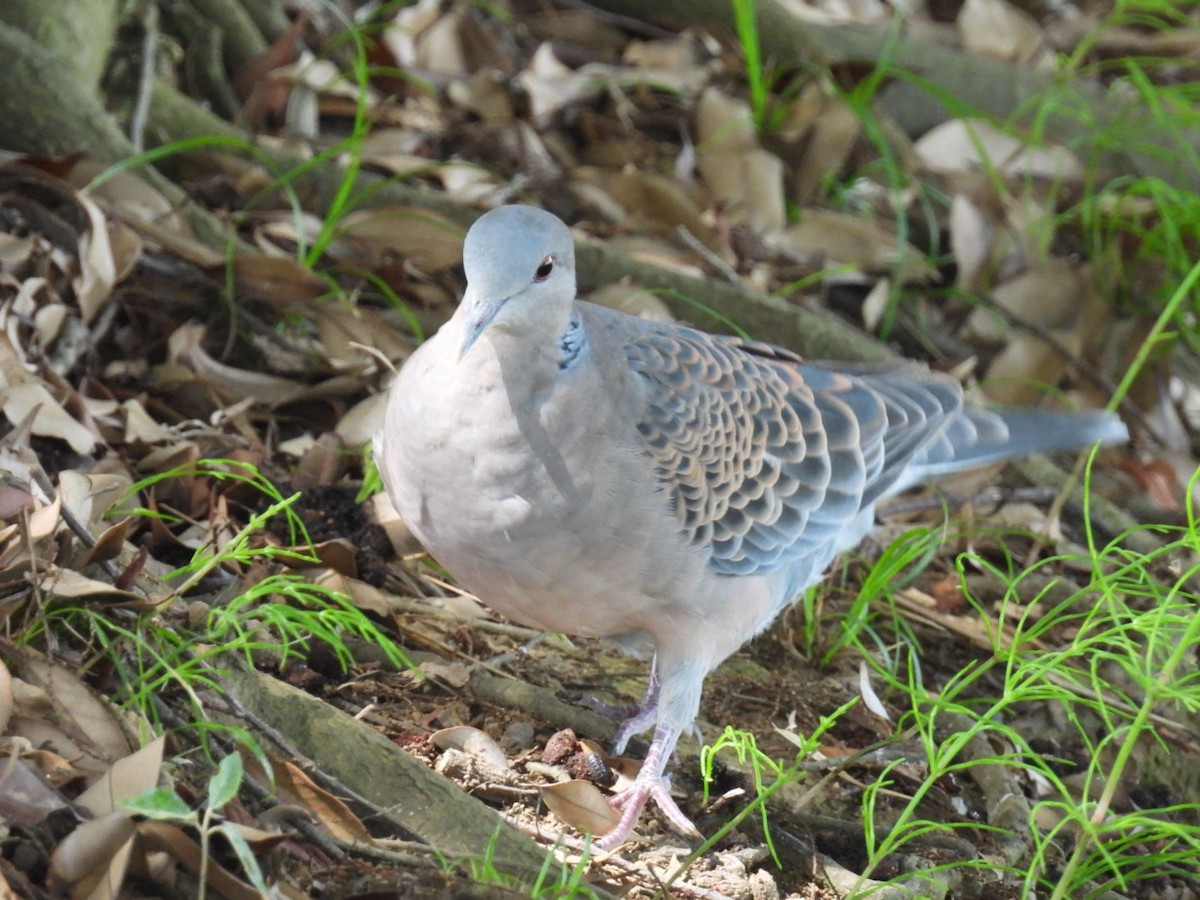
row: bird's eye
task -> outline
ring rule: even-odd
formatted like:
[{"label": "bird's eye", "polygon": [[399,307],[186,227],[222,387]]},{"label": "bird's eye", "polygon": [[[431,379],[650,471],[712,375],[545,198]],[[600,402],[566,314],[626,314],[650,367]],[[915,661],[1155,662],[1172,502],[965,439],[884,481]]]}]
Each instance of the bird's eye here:
[{"label": "bird's eye", "polygon": [[554,266],[554,262],[553,257],[547,256],[541,262],[535,272],[534,283],[544,282],[550,275]]}]

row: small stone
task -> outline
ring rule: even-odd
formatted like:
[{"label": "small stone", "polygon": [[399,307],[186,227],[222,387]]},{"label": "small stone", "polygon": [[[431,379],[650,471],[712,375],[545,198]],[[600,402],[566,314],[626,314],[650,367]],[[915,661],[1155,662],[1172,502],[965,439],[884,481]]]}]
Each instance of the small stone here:
[{"label": "small stone", "polygon": [[770,873],[761,869],[752,873],[749,877],[750,892],[753,900],[779,900],[780,895],[778,887]]},{"label": "small stone", "polygon": [[577,737],[571,729],[564,729],[551,736],[546,743],[542,758],[542,762],[548,765],[564,765],[571,757],[580,752],[580,747]]},{"label": "small stone", "polygon": [[511,722],[504,730],[499,743],[507,753],[513,754],[531,749],[534,745],[535,730],[532,722]]}]

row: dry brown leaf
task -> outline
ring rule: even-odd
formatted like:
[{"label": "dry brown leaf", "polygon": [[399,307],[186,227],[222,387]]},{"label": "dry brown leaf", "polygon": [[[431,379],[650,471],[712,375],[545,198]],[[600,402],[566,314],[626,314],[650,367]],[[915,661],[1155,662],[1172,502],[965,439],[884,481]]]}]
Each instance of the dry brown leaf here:
[{"label": "dry brown leaf", "polygon": [[1087,274],[1083,268],[1068,260],[1052,257],[1037,263],[1018,276],[994,287],[991,298],[1000,307],[1022,322],[1048,328],[1069,327],[1077,318],[1082,304]]},{"label": "dry brown leaf", "polygon": [[34,330],[37,342],[42,347],[51,347],[63,331],[64,327],[71,320],[70,311],[65,304],[55,303],[50,303],[40,306],[33,314]]},{"label": "dry brown leaf", "polygon": [[598,836],[606,834],[614,828],[620,819],[620,812],[611,805],[606,797],[595,785],[583,780],[572,780],[544,786],[540,790],[541,796],[547,807],[563,822],[579,830]]},{"label": "dry brown leaf", "polygon": [[117,559],[124,548],[126,537],[130,527],[135,521],[134,517],[128,516],[107,528],[97,536],[94,545],[84,548],[76,559],[73,566],[76,570],[81,571],[92,565]]},{"label": "dry brown leaf", "polygon": [[863,300],[861,314],[864,328],[868,331],[873,333],[877,330],[890,304],[891,298],[891,279],[884,277],[878,280]]},{"label": "dry brown leaf", "polygon": [[397,255],[425,273],[437,273],[461,264],[464,231],[461,224],[436,212],[419,207],[400,205],[389,205],[355,211],[347,215],[339,224],[338,234],[340,243],[354,247],[359,258],[365,266],[373,268],[390,256]]},{"label": "dry brown leaf", "polygon": [[[148,855],[153,852],[165,852],[189,869],[192,873],[198,875],[200,871],[202,854],[199,845],[177,826],[161,822],[145,821],[138,824],[136,835],[142,852]],[[207,870],[210,887],[229,900],[261,900],[259,893],[250,885],[234,876],[226,869],[210,859]]]},{"label": "dry brown leaf", "polygon": [[[1017,321],[1048,330],[1073,331],[1084,307],[1088,273],[1078,265],[1063,259],[1050,257],[1043,259],[1017,276],[998,285],[992,291],[992,301]],[[984,305],[972,312],[962,332],[964,338],[977,342],[998,344],[1009,340],[1015,330],[1009,319]],[[1078,336],[1067,343],[1077,346],[1082,342]]]},{"label": "dry brown leaf", "polygon": [[7,823],[23,826],[34,826],[40,823],[50,814],[67,807],[66,801],[51,787],[46,778],[33,768],[30,764],[14,755],[0,761],[0,814]]},{"label": "dry brown leaf", "polygon": [[899,240],[894,231],[883,223],[831,210],[811,208],[804,211],[799,221],[788,226],[779,239],[795,252],[804,255],[820,255],[828,268],[849,264],[863,271],[876,273],[893,272],[904,282],[930,279],[936,272],[921,253],[910,244]]},{"label": "dry brown leaf", "polygon": [[399,127],[376,128],[362,140],[361,149],[363,163],[386,170],[395,175],[406,176],[424,175],[440,167],[440,163],[419,152],[427,140],[427,135],[414,129]]},{"label": "dry brown leaf", "polygon": [[530,59],[527,68],[517,77],[517,84],[528,94],[533,122],[541,127],[547,125],[559,110],[600,94],[605,88],[602,82],[570,68],[560,61],[552,44],[546,42],[541,44]]},{"label": "dry brown leaf", "polygon": [[796,191],[792,196],[797,203],[804,205],[816,197],[829,177],[840,173],[858,142],[858,135],[862,128],[862,118],[839,97],[832,97],[822,94],[818,100],[815,118],[804,130],[804,152],[796,169]]},{"label": "dry brown leaf", "polygon": [[315,323],[329,369],[335,372],[362,376],[371,374],[378,370],[379,358],[363,348],[372,348],[387,360],[406,358],[413,351],[413,342],[399,331],[381,310],[349,303],[328,303],[309,307],[309,314]]},{"label": "dry brown leaf", "polygon": [[46,748],[28,750],[22,754],[22,758],[34,766],[46,780],[49,785],[56,789],[60,789],[65,785],[77,779],[87,778],[90,774],[74,766],[67,758]]},{"label": "dry brown leaf", "polygon": [[[623,791],[632,786],[642,766],[642,761],[628,757],[614,757],[602,750],[598,750],[617,780],[610,788],[615,792]],[[588,744],[590,749],[597,750],[593,742]]]},{"label": "dry brown leaf", "polygon": [[471,674],[472,666],[461,662],[442,662],[428,661],[420,664],[418,668],[421,674],[435,683],[439,683],[454,689],[462,689],[469,683]]},{"label": "dry brown leaf", "polygon": [[122,221],[110,218],[107,223],[110,245],[114,261],[116,282],[120,283],[128,277],[142,258],[144,251],[144,243],[140,235]]},{"label": "dry brown leaf", "polygon": [[1024,143],[1019,138],[1002,131],[987,121],[974,119],[953,119],[931,129],[914,143],[914,152],[930,171],[943,174],[965,173],[980,170],[994,170],[1011,177],[1033,176],[1053,181],[1080,182],[1086,170],[1077,157],[1065,148],[1051,146],[1039,147]]},{"label": "dry brown leaf", "polygon": [[51,715],[53,707],[49,696],[45,690],[20,678],[14,678],[12,690],[15,704],[15,713],[38,719],[46,719]]},{"label": "dry brown leaf", "polygon": [[30,259],[33,254],[35,242],[35,236],[31,234],[21,235],[15,235],[8,232],[0,232],[0,271],[9,272],[19,268]]},{"label": "dry brown leaf", "polygon": [[11,673],[7,666],[0,659],[0,734],[6,734],[9,720],[14,711],[15,701],[13,694],[13,681]]},{"label": "dry brown leaf", "polygon": [[105,774],[78,797],[76,803],[94,816],[102,816],[119,810],[122,800],[131,799],[157,786],[162,764],[162,751],[167,739],[160,736],[129,755],[116,760]]},{"label": "dry brown leaf", "polygon": [[5,478],[0,481],[0,519],[7,523],[11,523],[26,511],[32,511],[37,507],[37,503],[33,495],[27,487]]},{"label": "dry brown leaf", "polygon": [[59,843],[51,856],[47,885],[54,892],[76,898],[113,898],[117,896],[124,878],[135,828],[131,815],[124,811],[117,811],[81,824]]},{"label": "dry brown leaf", "polygon": [[[67,667],[26,648],[6,648],[9,663],[20,677],[45,691],[53,706],[55,723],[75,742],[107,765],[128,755],[132,749],[127,731],[112,705],[92,689]],[[65,756],[71,757],[61,748],[56,748]]]},{"label": "dry brown leaf", "polygon": [[1185,492],[1175,467],[1160,459],[1141,461],[1130,458],[1123,458],[1117,463],[1120,467],[1134,477],[1148,495],[1165,510],[1179,510],[1181,506],[1180,498],[1184,496]]},{"label": "dry brown leaf", "polygon": [[496,198],[503,196],[505,185],[504,181],[494,173],[480,166],[454,162],[437,167],[430,175],[440,182],[449,199],[459,205],[468,206],[493,205]]},{"label": "dry brown leaf", "polygon": [[56,497],[53,503],[37,508],[28,517],[28,530],[29,540],[37,544],[50,537],[58,530],[61,522],[61,497]]},{"label": "dry brown leaf", "polygon": [[[705,63],[703,58],[707,51],[702,51],[701,42],[705,37],[690,31],[679,35],[655,40],[627,40],[622,38],[623,49],[621,53],[621,59],[625,64],[654,69],[680,70],[703,67]],[[595,31],[594,22],[589,30]]]},{"label": "dry brown leaf", "polygon": [[358,451],[372,441],[382,419],[387,400],[387,393],[379,390],[349,408],[336,425],[335,432],[341,439],[346,449],[350,451]]},{"label": "dry brown leaf", "polygon": [[[34,275],[22,279],[15,285],[17,292],[11,303],[12,312],[22,317],[36,316],[40,305],[51,305],[66,310],[65,304],[55,301],[56,295],[45,276]],[[3,321],[7,327],[11,325],[6,308]],[[16,281],[7,277],[6,281]]]},{"label": "dry brown leaf", "polygon": [[575,70],[561,61],[553,43],[545,42],[538,47],[516,81],[528,94],[534,126],[547,126],[559,111],[617,88],[649,88],[687,97],[695,96],[709,80],[710,74],[706,67],[690,64],[675,67],[619,66],[589,61]]},{"label": "dry brown leaf", "polygon": [[1033,17],[1005,0],[965,0],[956,19],[962,44],[969,52],[1017,62],[1031,60],[1045,51],[1045,39],[1041,28]]},{"label": "dry brown leaf", "polygon": [[428,29],[434,25],[441,15],[441,0],[418,0],[418,2],[399,9],[393,19],[379,35],[379,39],[401,66],[417,66],[417,42]]},{"label": "dry brown leaf", "polygon": [[[300,807],[307,811],[336,839],[348,842],[372,843],[373,839],[361,821],[342,800],[318,786],[299,768],[290,762],[272,757],[271,762],[275,797],[282,803]],[[263,785],[271,784],[273,780],[267,777],[258,760],[242,752],[247,775]]]},{"label": "dry brown leaf", "polygon": [[[49,720],[50,712],[45,712],[39,715],[27,715],[19,712],[11,715],[9,728],[12,736],[24,741],[29,745],[46,748],[71,761],[76,768],[86,773],[88,779],[93,780],[101,776],[110,766],[109,760],[100,758],[74,741],[63,729]],[[49,711],[54,708],[50,704]]]},{"label": "dry brown leaf", "polygon": [[345,473],[350,459],[344,444],[338,435],[332,432],[326,432],[319,437],[308,442],[299,456],[299,463],[294,471],[293,484],[298,490],[305,490],[314,486],[332,484]]},{"label": "dry brown leaf", "polygon": [[108,583],[87,577],[76,571],[51,565],[47,569],[39,581],[39,587],[47,596],[102,604],[108,607],[140,608],[145,609],[152,608],[157,604],[142,595],[119,589]]},{"label": "dry brown leaf", "polygon": [[459,79],[452,82],[447,89],[447,97],[458,106],[475,114],[485,121],[511,121],[514,117],[514,110],[507,81],[500,73],[494,70],[478,70],[466,79]]},{"label": "dry brown leaf", "polygon": [[400,599],[395,594],[381,590],[357,579],[348,577],[332,569],[327,569],[317,573],[310,573],[310,579],[315,584],[346,595],[356,608],[385,617],[395,615],[401,604]]},{"label": "dry brown leaf", "polygon": [[[279,213],[274,215],[264,214],[260,225],[253,233],[253,241],[263,254],[269,256],[290,256],[296,252],[296,247],[302,243],[309,246],[321,235],[325,224],[322,219],[310,213],[286,214]],[[207,267],[207,271],[219,271],[222,260],[218,260],[211,266]]]},{"label": "dry brown leaf", "polygon": [[140,400],[136,398],[130,398],[122,403],[121,407],[124,414],[125,427],[124,440],[126,444],[135,444],[152,445],[171,440],[174,431],[167,425],[156,420],[148,413]]},{"label": "dry brown leaf", "polygon": [[778,158],[759,147],[750,109],[746,103],[727,96],[712,86],[701,94],[696,109],[698,169],[715,200],[737,220],[746,222],[761,234],[773,234],[784,226],[786,219],[783,185],[783,164]]},{"label": "dry brown leaf", "polygon": [[965,194],[959,193],[952,198],[948,221],[950,241],[956,264],[958,284],[967,291],[977,290],[981,284],[993,252],[994,224],[991,218]]},{"label": "dry brown leaf", "polygon": [[[272,80],[290,83],[297,88],[303,88],[315,95],[356,99],[363,88],[348,78],[335,62],[314,56],[310,51],[302,50],[296,62],[280,65],[271,71]],[[380,103],[378,93],[368,85],[366,89],[368,106],[375,107]]]},{"label": "dry brown leaf", "polygon": [[229,399],[251,399],[270,405],[276,405],[298,399],[308,393],[306,386],[286,378],[237,368],[223,364],[212,358],[202,346],[206,328],[197,322],[180,326],[171,336],[168,345],[171,361],[186,367]]},{"label": "dry brown leaf", "polygon": [[64,440],[76,454],[88,455],[94,450],[98,436],[68,413],[40,381],[27,380],[0,386],[0,404],[7,419],[12,423],[19,423],[31,416],[31,427],[34,434]]},{"label": "dry brown leaf", "polygon": [[453,9],[439,16],[420,37],[416,46],[416,66],[433,74],[465,77],[473,68],[469,61],[463,33],[465,23],[470,20],[465,18],[466,10]]},{"label": "dry brown leaf", "polygon": [[[132,173],[126,172],[115,175],[98,187],[87,187],[85,194],[95,199],[107,213],[127,226],[137,235],[147,238],[201,268],[222,264],[224,258],[222,253],[209,247],[198,239],[192,231],[184,211],[174,206],[154,188]],[[90,164],[85,160],[72,175],[72,180],[81,186],[98,173],[101,167]],[[127,238],[121,237],[121,252],[127,252]]]},{"label": "dry brown leaf", "polygon": [[[1015,335],[993,359],[985,372],[984,387],[989,398],[1000,404],[1016,406],[1029,406],[1045,396],[1047,388],[1056,386],[1067,370],[1070,362],[1060,352],[1039,337],[1027,333]],[[1076,342],[1074,332],[1060,330],[1051,333],[1070,351]]]},{"label": "dry brown leaf", "polygon": [[[237,296],[259,299],[280,307],[286,307],[322,296],[330,291],[329,284],[309,268],[300,264],[294,257],[274,256],[250,256],[242,255],[233,259],[234,290]],[[227,268],[223,264],[217,271],[210,270],[210,274],[223,276]]]},{"label": "dry brown leaf", "polygon": [[319,543],[311,546],[307,545],[292,548],[295,552],[304,554],[315,553],[321,564],[331,570],[339,573],[348,578],[356,578],[358,573],[356,563],[356,549],[354,544],[348,539],[339,538]]},{"label": "dry brown leaf", "polygon": [[[460,751],[469,757],[474,771],[480,776],[492,779],[506,779],[509,775],[509,762],[507,756],[496,741],[484,731],[469,725],[457,725],[435,731],[429,738],[434,747],[444,751],[452,749]],[[426,675],[432,674],[422,668]],[[466,673],[469,679],[469,668]],[[462,687],[464,683],[455,686]]]},{"label": "dry brown leaf", "polygon": [[58,493],[63,505],[73,513],[77,520],[94,533],[106,527],[105,516],[120,499],[126,495],[132,484],[131,478],[126,474],[99,472],[85,473],[77,470],[67,469],[58,474]]},{"label": "dry brown leaf", "polygon": [[644,225],[661,230],[667,236],[677,241],[676,229],[683,228],[715,254],[731,264],[736,260],[733,251],[714,227],[708,223],[687,189],[676,181],[653,173],[642,172],[627,166],[619,172],[610,172],[592,168],[576,170],[576,177],[587,179],[601,188],[620,205],[624,213],[620,218],[623,226],[635,230]]}]

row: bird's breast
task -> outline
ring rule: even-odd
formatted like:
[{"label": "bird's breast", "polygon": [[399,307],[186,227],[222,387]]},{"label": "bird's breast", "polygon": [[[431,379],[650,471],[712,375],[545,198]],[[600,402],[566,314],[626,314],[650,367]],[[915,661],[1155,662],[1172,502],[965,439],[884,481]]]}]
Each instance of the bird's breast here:
[{"label": "bird's breast", "polygon": [[[693,559],[687,555],[658,553],[657,543],[681,540],[648,458],[637,447],[635,426],[627,410],[580,407],[574,373],[538,373],[499,357],[483,340],[460,362],[426,344],[404,367],[391,393],[377,456],[384,481],[401,516],[434,558],[488,605],[524,624],[570,633],[602,636],[630,632],[632,620],[647,612],[647,603],[663,603],[698,577],[664,567],[660,558]],[[659,596],[646,600],[647,586]]]},{"label": "bird's breast", "polygon": [[713,572],[706,553],[685,536],[636,427],[643,413],[641,386],[627,368],[592,364],[586,359],[562,372],[530,371],[529,360],[501,358],[490,345],[484,355],[464,357],[479,369],[458,368],[448,353],[419,351],[404,368],[391,395],[377,458],[394,504],[425,548],[465,587],[498,612],[522,624],[570,634],[603,637],[644,633],[661,649],[675,647],[689,635],[691,650],[710,662],[722,658],[765,624],[778,607],[783,577],[727,577]]}]

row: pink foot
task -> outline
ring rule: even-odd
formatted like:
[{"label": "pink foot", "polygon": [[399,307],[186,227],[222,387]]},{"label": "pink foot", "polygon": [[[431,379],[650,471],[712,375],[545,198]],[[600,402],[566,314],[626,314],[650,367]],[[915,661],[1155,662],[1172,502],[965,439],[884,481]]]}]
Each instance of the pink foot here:
[{"label": "pink foot", "polygon": [[665,766],[673,751],[680,733],[679,729],[660,723],[656,729],[652,743],[633,785],[613,798],[611,802],[614,807],[621,809],[621,817],[614,828],[595,842],[601,851],[611,850],[623,843],[631,834],[648,800],[653,799],[675,828],[691,837],[701,837],[700,833],[671,797],[664,773]]}]

